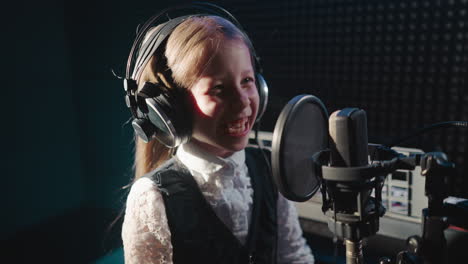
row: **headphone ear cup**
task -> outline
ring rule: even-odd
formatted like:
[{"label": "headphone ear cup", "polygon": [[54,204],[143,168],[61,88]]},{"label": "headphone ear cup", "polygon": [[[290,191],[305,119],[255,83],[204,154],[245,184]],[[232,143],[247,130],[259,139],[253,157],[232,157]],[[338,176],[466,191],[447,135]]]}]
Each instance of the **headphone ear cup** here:
[{"label": "headphone ear cup", "polygon": [[259,98],[259,103],[258,112],[255,123],[259,122],[266,110],[268,102],[268,86],[265,80],[261,74],[257,72],[256,77],[256,85],[258,90]]},{"label": "headphone ear cup", "polygon": [[146,119],[134,119],[132,122],[132,127],[133,127],[136,134],[146,143],[152,140],[154,135],[155,129],[154,125]]},{"label": "headphone ear cup", "polygon": [[152,124],[155,128],[155,132],[154,136],[163,144],[170,148],[173,148],[190,140],[192,128],[191,115],[187,104],[185,104],[184,92],[179,89],[171,89],[167,88],[157,96],[145,99],[148,111],[147,115]]}]

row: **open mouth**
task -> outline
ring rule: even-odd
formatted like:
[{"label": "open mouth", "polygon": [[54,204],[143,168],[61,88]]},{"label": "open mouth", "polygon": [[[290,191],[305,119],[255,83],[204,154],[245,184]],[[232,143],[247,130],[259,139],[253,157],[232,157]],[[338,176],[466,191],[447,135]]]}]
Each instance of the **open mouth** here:
[{"label": "open mouth", "polygon": [[225,126],[225,133],[231,136],[244,136],[249,130],[249,121],[248,117],[244,117],[228,123]]}]

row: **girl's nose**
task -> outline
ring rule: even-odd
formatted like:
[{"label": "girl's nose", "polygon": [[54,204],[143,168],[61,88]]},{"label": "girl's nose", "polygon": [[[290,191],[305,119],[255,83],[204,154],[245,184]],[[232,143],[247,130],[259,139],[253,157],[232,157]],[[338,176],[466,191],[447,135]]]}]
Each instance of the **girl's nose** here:
[{"label": "girl's nose", "polygon": [[232,101],[235,107],[239,109],[243,109],[249,106],[250,104],[250,99],[248,90],[241,87],[235,87],[234,91],[233,96],[234,97]]},{"label": "girl's nose", "polygon": [[240,104],[241,106],[246,107],[250,105],[250,100],[249,95],[245,92],[241,93],[241,94],[239,98]]}]

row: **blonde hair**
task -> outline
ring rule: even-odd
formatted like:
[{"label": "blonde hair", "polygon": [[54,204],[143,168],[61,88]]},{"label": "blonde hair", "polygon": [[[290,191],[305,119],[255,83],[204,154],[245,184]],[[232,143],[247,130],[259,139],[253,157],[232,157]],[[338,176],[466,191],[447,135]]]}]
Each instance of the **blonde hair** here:
[{"label": "blonde hair", "polygon": [[[230,22],[220,17],[214,16],[194,16],[187,19],[175,28],[167,40],[165,46],[155,52],[143,70],[138,80],[139,88],[143,86],[145,82],[162,83],[167,87],[171,89],[177,87],[188,89],[195,83],[205,70],[213,57],[216,53],[219,46],[226,40],[242,40],[249,48],[253,57],[253,52],[252,45],[248,37],[243,32]],[[134,164],[135,174],[134,182],[145,174],[155,169],[171,157],[171,150],[156,140],[146,143],[141,139],[136,136],[135,149],[135,160]]]}]

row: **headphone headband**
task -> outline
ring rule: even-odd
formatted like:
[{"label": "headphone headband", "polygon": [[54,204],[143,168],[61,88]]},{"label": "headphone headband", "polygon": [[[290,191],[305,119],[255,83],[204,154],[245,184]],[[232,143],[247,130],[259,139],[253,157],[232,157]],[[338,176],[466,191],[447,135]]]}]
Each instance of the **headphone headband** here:
[{"label": "headphone headband", "polygon": [[[197,2],[190,4],[185,4],[174,7],[166,8],[159,13],[151,17],[142,27],[138,32],[137,36],[133,44],[128,58],[126,70],[126,79],[130,79],[134,77],[131,71],[133,67],[135,72],[135,67],[131,66],[136,64],[137,57],[135,58],[136,54],[140,52],[142,43],[148,31],[154,26],[168,23],[170,25],[165,32],[170,33],[173,29],[187,18],[191,16],[198,15],[198,16],[203,15],[202,13],[193,11],[197,10],[208,13],[205,15],[216,15],[224,18],[230,21],[243,32],[244,31],[241,25],[233,15],[225,9],[214,4]],[[170,19],[169,14],[171,12],[186,12],[190,13],[180,16],[179,14],[175,19]],[[157,45],[155,45],[156,49],[164,40],[169,34],[165,34],[157,37]],[[163,18],[169,18],[169,20],[165,22],[159,22]],[[145,63],[138,66],[137,68],[144,67]],[[178,20],[171,23],[169,23],[174,20]],[[148,56],[151,57],[152,53]]]},{"label": "headphone headband", "polygon": [[156,50],[174,29],[186,19],[193,16],[187,14],[187,16],[179,17],[173,19],[160,25],[161,27],[160,29],[156,30],[148,37],[148,41],[142,44],[139,49],[138,56],[134,64],[135,64],[131,78],[137,81],[142,70],[148,62],[155,52]]}]

